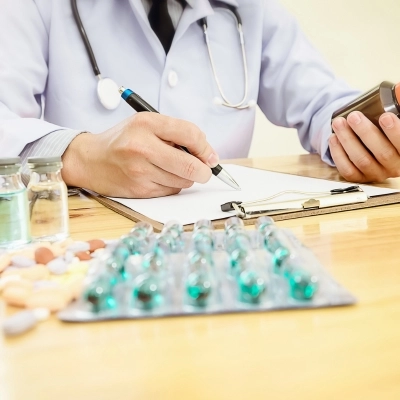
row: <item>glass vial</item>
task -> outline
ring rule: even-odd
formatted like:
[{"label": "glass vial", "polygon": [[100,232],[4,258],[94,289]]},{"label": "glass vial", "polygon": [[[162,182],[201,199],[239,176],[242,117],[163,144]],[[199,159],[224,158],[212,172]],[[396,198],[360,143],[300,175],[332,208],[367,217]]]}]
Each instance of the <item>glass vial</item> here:
[{"label": "glass vial", "polygon": [[386,112],[392,112],[398,117],[400,117],[400,83],[397,85],[387,81],[384,82],[350,102],[333,113],[332,120],[337,117],[342,117],[346,118],[352,111],[360,111],[372,122],[380,129],[382,130],[379,124],[379,119],[382,114]]},{"label": "glass vial", "polygon": [[20,157],[13,158],[0,158],[0,247],[10,248],[29,243],[31,239],[29,218],[28,201],[26,188],[22,182],[20,172]]},{"label": "glass vial", "polygon": [[68,192],[67,187],[61,176],[62,162],[60,157],[35,158],[28,158],[28,165],[31,171],[30,180],[28,186],[28,193],[32,239],[42,241],[54,241],[61,240],[69,236]]}]

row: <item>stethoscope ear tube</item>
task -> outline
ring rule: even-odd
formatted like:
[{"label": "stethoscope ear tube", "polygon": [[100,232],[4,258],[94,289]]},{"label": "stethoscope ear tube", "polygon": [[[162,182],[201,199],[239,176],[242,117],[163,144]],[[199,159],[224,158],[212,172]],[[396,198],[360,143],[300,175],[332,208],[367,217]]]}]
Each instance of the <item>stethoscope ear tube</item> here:
[{"label": "stethoscope ear tube", "polygon": [[97,95],[101,103],[105,108],[109,110],[113,110],[117,108],[121,100],[118,89],[118,85],[110,78],[103,78],[97,63],[96,59],[85,30],[78,11],[76,0],[70,0],[71,7],[74,19],[85,47],[90,60],[93,71],[95,75],[98,79],[97,90]]},{"label": "stethoscope ear tube", "polygon": [[237,26],[242,56],[243,64],[244,82],[245,80],[244,88],[244,92],[242,100],[238,103],[233,103],[228,100],[222,89],[222,87],[216,71],[213,55],[212,54],[208,36],[208,25],[207,18],[202,18],[200,21],[200,25],[203,29],[204,36],[208,53],[211,66],[215,82],[217,86],[219,92],[222,98],[220,104],[226,107],[240,109],[245,109],[253,106],[254,101],[251,101],[245,104],[248,94],[248,71],[246,55],[243,32],[242,27],[241,18],[237,11],[235,7],[229,6],[224,6],[230,11],[231,11],[237,22]]},{"label": "stethoscope ear tube", "polygon": [[94,74],[97,76],[101,75],[96,59],[85,30],[78,11],[76,0],[70,0],[72,10],[74,19],[79,31],[79,32],[84,44],[91,63]]}]

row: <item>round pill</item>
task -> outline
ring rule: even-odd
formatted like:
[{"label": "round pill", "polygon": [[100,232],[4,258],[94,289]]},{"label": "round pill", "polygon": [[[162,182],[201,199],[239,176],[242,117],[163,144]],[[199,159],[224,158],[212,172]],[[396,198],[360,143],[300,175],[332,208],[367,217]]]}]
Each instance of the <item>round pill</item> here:
[{"label": "round pill", "polygon": [[73,252],[69,251],[66,251],[64,255],[64,260],[68,263],[70,264],[73,260],[75,256]]},{"label": "round pill", "polygon": [[68,251],[72,251],[74,253],[82,251],[89,251],[90,247],[89,243],[88,242],[80,241],[76,241],[69,245],[67,248]]},{"label": "round pill", "polygon": [[47,267],[51,273],[58,275],[64,274],[67,270],[68,269],[68,265],[63,258],[56,258],[48,263],[47,266]]},{"label": "round pill", "polygon": [[36,264],[34,260],[34,259],[19,255],[16,255],[11,258],[11,262],[13,266],[19,267],[23,268],[30,267]]},{"label": "round pill", "polygon": [[88,252],[84,251],[80,251],[75,253],[75,256],[78,257],[80,261],[84,261],[89,260],[92,258],[90,254]]},{"label": "round pill", "polygon": [[43,247],[39,247],[35,252],[35,260],[37,264],[44,264],[44,265],[53,260],[55,257],[53,253],[49,248]]},{"label": "round pill", "polygon": [[105,248],[106,245],[104,241],[99,239],[92,239],[94,240],[89,240],[88,243],[90,247],[89,246],[89,251],[92,252],[96,250],[101,248]]}]

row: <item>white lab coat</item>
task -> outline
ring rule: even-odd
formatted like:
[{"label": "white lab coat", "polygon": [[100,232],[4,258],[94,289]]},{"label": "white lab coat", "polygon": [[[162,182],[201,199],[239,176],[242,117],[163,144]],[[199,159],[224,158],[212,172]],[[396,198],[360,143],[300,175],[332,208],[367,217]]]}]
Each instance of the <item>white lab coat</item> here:
[{"label": "white lab coat", "polygon": [[[212,72],[202,29],[197,22],[202,17],[208,17],[209,38],[218,75],[226,95],[234,103],[242,98],[244,87],[242,60],[235,20],[224,8],[213,8],[208,0],[198,0],[194,8],[187,6],[179,22],[170,52],[166,55],[160,42],[150,26],[140,0],[78,0],[79,11],[102,74],[135,91],[163,114],[189,120],[196,124],[206,133],[208,140],[222,158],[246,157],[251,143],[255,117],[255,107],[244,110],[230,109],[215,103],[220,97]],[[59,129],[74,129],[100,133],[135,112],[123,100],[115,111],[106,110],[100,103],[96,95],[97,82],[73,18],[69,0],[2,0],[0,14],[0,157],[19,155],[26,144]],[[301,142],[306,150],[320,153],[325,161],[329,162],[328,139],[331,131],[330,122],[332,111],[359,94],[335,77],[318,53],[303,35],[294,19],[277,0],[226,0],[222,2],[237,6],[242,19],[249,75],[249,100],[255,100],[270,121],[277,125],[297,128]],[[42,119],[42,94],[45,102]]]}]

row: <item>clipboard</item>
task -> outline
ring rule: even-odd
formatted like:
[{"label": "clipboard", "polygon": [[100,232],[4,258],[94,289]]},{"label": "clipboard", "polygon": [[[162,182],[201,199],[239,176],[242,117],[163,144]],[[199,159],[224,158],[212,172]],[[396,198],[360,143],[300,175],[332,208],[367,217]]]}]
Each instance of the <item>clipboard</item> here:
[{"label": "clipboard", "polygon": [[[296,209],[289,210],[285,209],[271,211],[270,215],[274,221],[280,221],[311,216],[321,215],[360,209],[400,203],[400,192],[371,197],[365,201],[345,204],[339,204],[325,207]],[[121,215],[135,222],[145,221],[149,223],[153,226],[155,232],[162,232],[163,224],[133,210],[115,201],[90,190],[81,188],[81,191],[89,197],[94,199],[104,206]],[[211,221],[215,229],[223,229],[226,219],[232,216],[231,214],[225,218]],[[256,215],[249,218],[243,219],[244,225],[253,225],[260,215]],[[184,225],[184,231],[193,231],[194,224]]]}]

